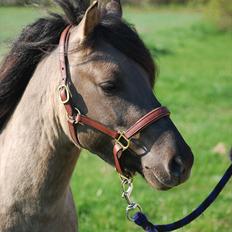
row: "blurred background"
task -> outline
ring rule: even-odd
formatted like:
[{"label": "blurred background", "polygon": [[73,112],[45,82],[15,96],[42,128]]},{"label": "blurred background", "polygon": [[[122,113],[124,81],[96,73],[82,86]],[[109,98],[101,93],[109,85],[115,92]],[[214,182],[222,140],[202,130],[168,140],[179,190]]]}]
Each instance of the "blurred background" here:
[{"label": "blurred background", "polygon": [[[229,164],[228,152],[232,144],[232,0],[124,0],[124,17],[129,23],[133,24],[150,50],[159,67],[159,76],[154,91],[162,103],[170,108],[173,120],[191,147],[195,155],[195,163],[191,177],[188,182],[177,188],[166,192],[155,191],[148,186],[141,177],[137,176],[135,180],[135,187],[134,198],[141,203],[143,209],[156,224],[168,223],[181,218],[197,206],[208,194],[219,180]],[[121,197],[120,181],[113,168],[106,164],[94,155],[84,151],[81,156],[72,179],[72,189],[78,210],[80,231],[87,232],[115,232],[132,231],[137,232],[142,231],[126,220],[124,209],[125,204]],[[49,0],[34,1],[22,0],[0,0],[0,61],[7,52],[11,43],[21,31],[23,27],[46,14],[48,10],[56,10]],[[227,232],[232,231],[232,185],[231,181],[220,197],[207,212],[196,221],[180,231],[191,232]]]}]

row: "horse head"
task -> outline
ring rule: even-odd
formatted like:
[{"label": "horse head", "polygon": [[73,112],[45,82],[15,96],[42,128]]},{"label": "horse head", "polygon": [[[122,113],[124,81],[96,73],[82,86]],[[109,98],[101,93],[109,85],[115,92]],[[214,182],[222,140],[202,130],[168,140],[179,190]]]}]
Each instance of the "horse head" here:
[{"label": "horse head", "polygon": [[[112,0],[103,7],[99,7],[100,4],[96,1],[87,9],[79,24],[74,26],[70,30],[69,39],[67,51],[69,83],[70,92],[72,93],[72,100],[73,108],[78,108],[79,113],[97,121],[114,131],[125,131],[133,125],[142,117],[152,110],[160,107],[161,104],[153,93],[153,86],[155,79],[156,67],[149,52],[135,30],[123,21],[122,16],[122,9],[120,1]],[[170,118],[166,116],[151,124],[132,137],[129,149],[125,150],[119,158],[120,165],[124,171],[132,173],[139,172],[151,186],[163,190],[171,188],[185,181],[189,176],[193,161],[193,154],[181,135]],[[79,145],[97,155],[110,164],[114,166],[114,160],[112,152],[115,141],[105,134],[85,124],[79,123],[75,127]],[[68,137],[72,140],[67,124],[63,104],[60,104],[60,114],[62,126]]]}]

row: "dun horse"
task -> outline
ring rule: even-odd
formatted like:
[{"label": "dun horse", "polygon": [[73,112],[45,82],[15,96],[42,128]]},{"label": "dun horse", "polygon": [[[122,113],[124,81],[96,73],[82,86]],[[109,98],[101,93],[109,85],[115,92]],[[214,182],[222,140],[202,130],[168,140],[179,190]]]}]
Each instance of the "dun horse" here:
[{"label": "dun horse", "polygon": [[[114,160],[123,173],[140,173],[149,184],[161,190],[169,189],[183,182],[188,178],[193,162],[192,152],[166,113],[158,120],[133,135],[129,144],[125,136],[119,134],[121,141],[113,139],[105,133],[90,125],[76,122],[71,129],[75,129],[77,144],[70,132],[69,124],[71,120],[67,114],[67,102],[71,101],[73,109],[77,109],[76,116],[85,115],[112,131],[125,131],[145,115],[147,120],[151,112],[153,118],[156,108],[161,109],[159,102],[153,94],[153,85],[155,81],[156,68],[149,52],[134,29],[122,20],[122,11],[120,1],[111,0],[105,6],[96,1],[91,6],[79,0],[73,1],[55,0],[65,11],[65,16],[53,14],[46,18],[41,18],[33,24],[26,27],[13,45],[11,50],[4,60],[0,70],[0,232],[73,232],[77,230],[77,218],[70,186],[70,178],[82,148],[91,151],[110,164],[115,165]],[[69,31],[69,38],[64,55],[60,52],[59,40],[62,32],[68,25],[72,25]],[[67,85],[61,85],[62,75],[60,68],[60,56],[64,56],[66,72],[68,78]],[[112,152],[115,142],[124,146],[127,142],[128,148],[115,158]],[[66,97],[71,97],[65,101],[61,99],[58,89],[65,92]],[[142,122],[147,121],[143,118]]]}]

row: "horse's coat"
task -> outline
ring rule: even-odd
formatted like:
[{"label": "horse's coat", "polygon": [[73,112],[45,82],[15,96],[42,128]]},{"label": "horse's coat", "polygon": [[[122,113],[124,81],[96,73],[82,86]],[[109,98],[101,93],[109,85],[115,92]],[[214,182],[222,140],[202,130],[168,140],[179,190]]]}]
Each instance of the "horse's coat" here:
[{"label": "horse's coat", "polygon": [[[8,68],[15,69],[9,65],[10,59],[5,62],[0,75],[0,114],[1,123],[0,146],[0,232],[26,232],[30,231],[57,232],[73,232],[77,230],[75,208],[69,185],[71,176],[80,152],[80,148],[75,147],[71,140],[67,126],[65,110],[59,99],[57,91],[59,84],[60,76],[58,47],[49,54],[40,61],[28,83],[25,84],[25,89],[19,85],[22,96],[10,103],[13,95],[17,92],[17,84],[10,85],[11,81]],[[153,95],[151,85],[154,80],[154,66],[150,56],[137,34],[121,21],[121,6],[118,1],[112,0],[105,9],[100,12],[95,3],[87,10],[79,25],[73,28],[70,39],[69,56],[70,72],[75,92],[72,98],[78,108],[85,114],[116,130],[128,128],[150,110],[161,105]],[[183,182],[188,178],[193,161],[191,151],[173,124],[170,119],[163,119],[154,125],[150,126],[134,139],[139,141],[135,150],[138,155],[127,153],[121,158],[121,164],[132,171],[141,173],[150,184],[160,189],[168,189]],[[97,154],[106,161],[113,165],[112,142],[109,138],[90,128],[79,125],[78,130],[78,139],[83,147]],[[72,11],[72,5],[67,1],[59,3],[66,5],[66,11]],[[118,31],[125,33],[118,35],[123,41],[114,41],[112,34],[116,36]],[[34,46],[33,41],[25,41],[27,47]],[[7,107],[5,101],[12,105]],[[141,147],[146,147],[146,151],[142,150]],[[64,28],[66,23],[61,23]],[[105,17],[105,21],[100,18]],[[70,21],[74,18],[70,17]]]},{"label": "horse's coat", "polygon": [[[79,153],[79,150],[72,145],[67,139],[60,125],[59,121],[64,113],[62,108],[58,108],[59,105],[55,91],[58,81],[56,78],[59,73],[59,63],[54,61],[55,56],[49,56],[39,64],[18,105],[0,137],[0,152],[1,156],[0,169],[0,181],[1,185],[0,194],[0,231],[42,231],[59,231],[75,231],[76,226],[74,205],[69,187],[69,181]],[[55,75],[50,75],[49,68],[54,67],[53,71]]]}]

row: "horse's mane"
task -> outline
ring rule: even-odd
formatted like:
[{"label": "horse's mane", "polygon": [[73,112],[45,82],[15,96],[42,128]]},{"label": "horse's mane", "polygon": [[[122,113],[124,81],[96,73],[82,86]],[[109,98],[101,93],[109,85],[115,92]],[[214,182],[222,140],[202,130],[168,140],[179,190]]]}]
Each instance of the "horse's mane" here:
[{"label": "horse's mane", "polygon": [[[0,68],[0,131],[15,108],[23,93],[38,64],[43,58],[46,55],[53,51],[58,45],[60,36],[65,27],[69,24],[77,25],[81,20],[89,4],[89,1],[77,0],[54,0],[63,10],[66,15],[61,15],[52,13],[48,17],[39,19],[34,23],[24,28],[21,34],[12,45],[10,52],[3,61]],[[133,28],[124,22],[113,17],[103,17],[101,21],[87,40],[87,44],[92,46],[97,41],[101,38],[141,65],[148,73],[152,84],[154,83],[155,77],[155,68],[154,63],[149,52]]]}]

